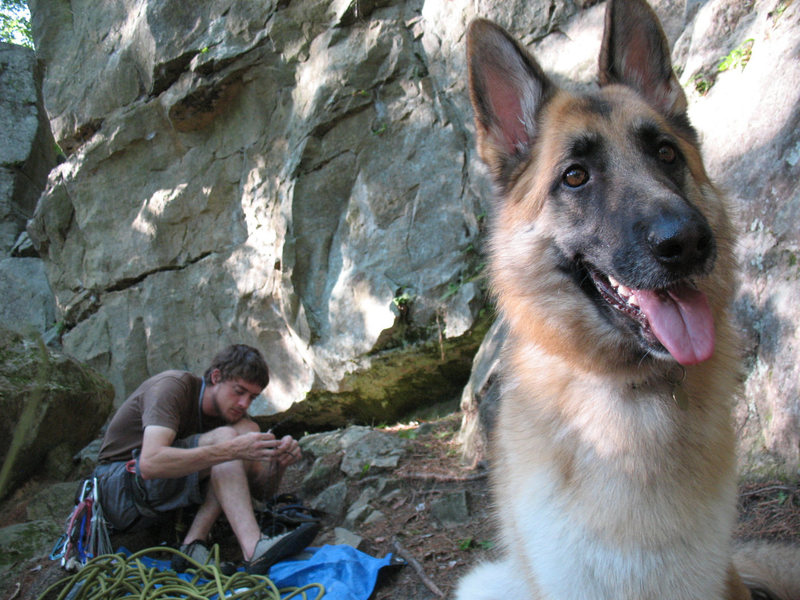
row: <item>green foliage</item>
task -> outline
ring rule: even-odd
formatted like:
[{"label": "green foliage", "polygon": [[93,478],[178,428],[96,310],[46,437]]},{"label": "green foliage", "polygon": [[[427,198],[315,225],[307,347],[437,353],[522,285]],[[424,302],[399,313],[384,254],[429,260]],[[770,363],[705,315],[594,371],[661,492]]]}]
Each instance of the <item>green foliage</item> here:
[{"label": "green foliage", "polygon": [[418,429],[404,429],[406,430],[401,430],[397,432],[397,436],[404,439],[408,439],[413,440],[417,439],[419,434]]},{"label": "green foliage", "polygon": [[[441,303],[458,293],[461,288],[466,284],[482,278],[485,274],[486,262],[480,262],[472,261],[461,274],[460,272],[457,280],[449,282],[447,290],[442,295],[439,299]],[[471,243],[464,252],[469,253],[475,252]]]},{"label": "green foliage", "polygon": [[482,541],[478,541],[471,537],[458,540],[457,545],[459,550],[466,551],[474,549],[479,548],[486,550],[491,549],[494,545],[492,541],[486,540]]},{"label": "green foliage", "polygon": [[701,95],[705,95],[709,91],[715,81],[710,77],[706,74],[701,72],[694,75],[692,82],[696,91]]},{"label": "green foliage", "polygon": [[0,0],[0,42],[8,42],[33,48],[33,42],[30,18],[30,14],[26,0]]},{"label": "green foliage", "polygon": [[781,17],[790,4],[791,4],[792,0],[781,0],[773,13],[773,15],[776,20]]},{"label": "green foliage", "polygon": [[746,40],[726,56],[721,59],[716,68],[712,67],[699,71],[692,76],[687,85],[692,86],[697,93],[702,96],[706,95],[714,84],[719,73],[725,72],[735,69],[744,69],[750,60],[754,43],[754,39],[751,38]]},{"label": "green foliage", "polygon": [[737,68],[744,69],[751,57],[754,40],[751,38],[746,40],[736,48],[734,49],[725,57],[723,59],[718,66],[718,71],[723,72]]},{"label": "green foliage", "polygon": [[392,301],[396,308],[401,311],[406,310],[413,300],[413,296],[406,291],[402,291],[402,293],[398,293],[398,295],[394,297]]}]

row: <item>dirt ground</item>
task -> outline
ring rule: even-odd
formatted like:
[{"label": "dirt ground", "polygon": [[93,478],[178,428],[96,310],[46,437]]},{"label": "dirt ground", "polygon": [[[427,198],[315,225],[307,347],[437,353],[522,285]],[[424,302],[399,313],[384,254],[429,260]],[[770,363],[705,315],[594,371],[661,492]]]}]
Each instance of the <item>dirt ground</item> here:
[{"label": "dirt ground", "polygon": [[[409,450],[393,473],[401,487],[401,492],[372,504],[390,517],[380,522],[363,526],[354,531],[365,540],[360,549],[374,556],[383,556],[390,552],[407,558],[408,564],[387,575],[373,594],[372,600],[425,600],[450,597],[458,578],[475,562],[490,558],[495,552],[487,472],[471,470],[462,464],[455,439],[459,424],[459,416],[454,414],[431,423],[424,434],[416,435],[411,426],[397,426],[388,430],[409,439]],[[740,489],[741,517],[736,537],[755,538],[800,542],[800,485],[775,481],[744,483]],[[46,560],[19,566],[17,577],[0,584],[0,600],[35,600],[47,587],[65,574],[56,564]],[[429,507],[436,498],[462,490],[467,491],[471,516],[468,521],[453,527],[444,527],[432,516]],[[296,491],[304,469],[297,468],[288,472],[282,489]],[[363,486],[371,480],[368,476],[350,483],[350,496],[356,497]],[[324,542],[331,538],[333,528],[340,524],[326,520],[324,529],[318,540]],[[236,554],[222,535],[219,540],[226,554]],[[113,539],[135,550],[136,539]]]}]

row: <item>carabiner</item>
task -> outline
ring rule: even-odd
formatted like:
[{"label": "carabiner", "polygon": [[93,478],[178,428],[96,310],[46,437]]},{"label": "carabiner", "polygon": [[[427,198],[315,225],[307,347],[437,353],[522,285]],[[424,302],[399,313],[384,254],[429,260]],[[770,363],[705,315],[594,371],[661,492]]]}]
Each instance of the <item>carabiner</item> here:
[{"label": "carabiner", "polygon": [[58,539],[54,545],[49,556],[50,560],[57,560],[63,557],[65,552],[68,540],[68,535],[64,532]]}]

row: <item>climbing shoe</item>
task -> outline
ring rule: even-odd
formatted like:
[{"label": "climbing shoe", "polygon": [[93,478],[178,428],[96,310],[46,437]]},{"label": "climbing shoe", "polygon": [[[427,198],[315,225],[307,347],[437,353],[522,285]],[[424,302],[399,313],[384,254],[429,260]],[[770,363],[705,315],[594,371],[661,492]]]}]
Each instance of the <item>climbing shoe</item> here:
[{"label": "climbing shoe", "polygon": [[186,557],[179,555],[174,555],[171,560],[171,565],[173,570],[178,573],[183,572],[190,568],[198,568],[195,564],[186,558],[187,557],[195,561],[201,565],[206,564],[209,558],[210,551],[206,543],[201,540],[194,540],[188,544],[181,545],[179,551]]},{"label": "climbing shoe", "polygon": [[313,541],[320,529],[319,523],[310,522],[301,524],[293,530],[269,537],[262,537],[257,543],[250,561],[245,561],[245,569],[248,573],[264,575],[268,573],[270,567],[277,562],[301,552]]}]

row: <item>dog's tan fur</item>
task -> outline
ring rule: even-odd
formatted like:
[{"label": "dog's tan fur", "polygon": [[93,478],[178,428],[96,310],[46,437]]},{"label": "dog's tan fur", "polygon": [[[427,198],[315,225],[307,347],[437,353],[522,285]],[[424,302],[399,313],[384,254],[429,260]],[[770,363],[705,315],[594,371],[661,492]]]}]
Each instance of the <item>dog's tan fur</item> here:
[{"label": "dog's tan fur", "polygon": [[[535,61],[498,27],[480,19],[471,26],[468,38],[471,96],[475,108],[478,151],[492,172],[500,192],[491,232],[490,273],[499,309],[510,329],[504,353],[504,385],[493,441],[493,486],[505,559],[477,567],[459,586],[458,600],[596,599],[747,600],[751,595],[734,566],[732,532],[736,514],[735,436],[730,412],[739,387],[739,347],[728,315],[735,288],[734,232],[725,198],[708,179],[693,132],[685,119],[686,99],[671,70],[664,35],[652,10],[641,0],[610,0],[601,59],[601,91],[579,97],[553,86]],[[685,175],[677,181],[684,201],[697,209],[714,234],[714,265],[691,279],[708,299],[716,333],[713,356],[682,368],[665,353],[645,351],[600,314],[597,307],[561,267],[575,224],[593,216],[589,213],[578,218],[554,199],[553,176],[570,163],[568,146],[586,131],[602,142],[604,157],[603,184],[614,190],[630,185],[638,195],[607,203],[623,215],[629,204],[658,198],[666,184],[629,133],[643,121],[654,125],[682,157]],[[740,561],[749,582],[771,585],[776,598],[798,598],[800,591],[774,581],[758,556]],[[642,68],[642,54],[659,57]],[[612,234],[604,243],[621,244]]]}]

